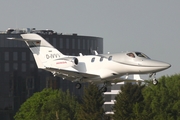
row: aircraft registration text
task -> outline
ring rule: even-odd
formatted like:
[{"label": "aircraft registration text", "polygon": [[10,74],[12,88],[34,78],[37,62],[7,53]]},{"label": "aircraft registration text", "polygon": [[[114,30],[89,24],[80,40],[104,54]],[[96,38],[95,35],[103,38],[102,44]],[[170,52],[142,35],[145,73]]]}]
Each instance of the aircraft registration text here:
[{"label": "aircraft registration text", "polygon": [[58,54],[46,54],[46,59],[59,58],[60,58],[60,55]]}]

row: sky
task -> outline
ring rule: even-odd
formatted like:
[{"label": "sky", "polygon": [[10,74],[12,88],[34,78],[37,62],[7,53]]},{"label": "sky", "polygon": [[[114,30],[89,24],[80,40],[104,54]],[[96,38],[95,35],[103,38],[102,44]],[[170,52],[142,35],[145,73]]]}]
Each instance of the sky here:
[{"label": "sky", "polygon": [[164,71],[160,72],[158,76],[167,75],[180,74],[180,65],[179,61],[180,57],[179,51],[180,47],[180,0],[151,0],[147,1],[143,0],[37,0],[28,0],[30,1],[20,0],[9,1],[1,0],[0,7],[0,31],[4,31],[8,28],[26,28],[47,29],[51,29],[59,33],[76,33],[80,35],[95,36],[104,38],[104,53],[110,52],[111,53],[115,53],[125,51],[139,51],[144,53],[152,59],[163,61],[171,64],[172,67]]}]

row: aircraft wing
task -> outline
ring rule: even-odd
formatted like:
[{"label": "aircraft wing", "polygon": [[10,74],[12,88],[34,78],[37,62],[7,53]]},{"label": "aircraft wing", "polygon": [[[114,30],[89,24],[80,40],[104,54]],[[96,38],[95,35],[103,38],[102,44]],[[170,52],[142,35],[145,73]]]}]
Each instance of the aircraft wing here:
[{"label": "aircraft wing", "polygon": [[90,81],[88,82],[93,82],[93,78],[95,80],[100,80],[100,76],[98,75],[84,73],[76,71],[68,70],[64,69],[60,69],[47,67],[46,70],[51,71],[49,72],[56,73],[53,75],[61,76],[59,77],[65,78],[72,81],[79,81],[81,79],[83,80],[79,82],[83,82],[83,81],[85,82]]},{"label": "aircraft wing", "polygon": [[[46,67],[46,71],[47,70],[51,72],[56,76],[58,76],[64,78],[73,82],[77,81],[82,82],[88,82],[99,83],[104,82],[102,81],[101,80],[101,79],[99,75],[97,75],[85,73],[80,72],[71,70],[61,69],[49,67]],[[115,83],[115,84],[119,82],[136,82],[145,81],[138,76],[140,75],[134,75],[134,79],[131,79],[127,77],[125,78],[118,77],[120,78],[109,79],[105,80],[105,81],[109,81],[111,83]]]},{"label": "aircraft wing", "polygon": [[133,77],[133,79],[126,77],[127,78],[123,78],[119,77],[121,78],[116,78],[109,82],[114,83],[115,83],[115,84],[119,82],[143,82],[144,80],[140,78],[140,76],[136,74],[134,74]]}]

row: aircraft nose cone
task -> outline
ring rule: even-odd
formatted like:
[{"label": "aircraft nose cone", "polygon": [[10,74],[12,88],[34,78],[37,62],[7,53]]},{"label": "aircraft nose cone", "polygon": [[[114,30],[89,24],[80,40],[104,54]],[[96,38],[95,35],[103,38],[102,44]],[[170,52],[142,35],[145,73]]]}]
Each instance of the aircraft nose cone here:
[{"label": "aircraft nose cone", "polygon": [[156,61],[154,65],[155,66],[160,70],[164,70],[169,68],[170,66],[171,68],[171,64],[163,62]]},{"label": "aircraft nose cone", "polygon": [[148,70],[152,70],[154,72],[158,72],[169,68],[170,67],[172,66],[168,63],[163,62],[154,60],[150,60],[148,61],[144,61],[144,66],[147,66],[148,68]]},{"label": "aircraft nose cone", "polygon": [[163,63],[163,62],[159,65],[165,68],[166,69],[172,66],[170,65],[172,64],[167,63]]}]

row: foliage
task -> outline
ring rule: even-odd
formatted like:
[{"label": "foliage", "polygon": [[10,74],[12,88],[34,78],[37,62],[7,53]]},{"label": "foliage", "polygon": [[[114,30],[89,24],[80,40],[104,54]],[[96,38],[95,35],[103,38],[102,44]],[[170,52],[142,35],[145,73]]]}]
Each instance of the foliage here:
[{"label": "foliage", "polygon": [[99,90],[98,86],[97,86],[93,84],[89,84],[88,89],[87,87],[84,91],[84,93],[81,106],[80,109],[80,111],[78,117],[79,120],[101,120],[104,114],[104,111],[102,107],[104,103],[104,102],[103,98],[104,99],[102,95],[102,92]]},{"label": "foliage", "polygon": [[[140,85],[129,83],[127,83],[125,84],[121,87],[121,91],[115,98],[116,101],[113,109],[114,111],[113,119],[115,120],[119,120],[121,118],[122,120],[126,120],[135,119],[137,118],[136,116],[136,115],[141,113],[142,112],[141,109],[141,104],[137,104],[143,101],[143,96],[141,91],[144,87],[144,85]],[[138,119],[142,119],[140,118],[138,118]]]},{"label": "foliage", "polygon": [[27,100],[27,101],[22,104],[19,110],[14,117],[15,119],[16,120],[53,120],[57,119],[64,120],[76,120],[77,116],[77,113],[79,106],[78,102],[76,101],[74,96],[70,95],[69,91],[63,92],[60,90],[44,89],[43,91],[33,94],[33,96],[28,99]]},{"label": "foliage", "polygon": [[155,119],[164,120],[166,119],[171,120],[180,119],[180,75],[176,75],[168,76],[166,77],[164,76],[159,79],[159,84],[155,86],[154,85],[150,85],[146,87],[147,88],[143,91],[144,101],[145,106],[144,109],[143,114],[148,117],[146,118],[148,119],[152,119],[157,120]]},{"label": "foliage", "polygon": [[180,74],[175,74],[177,75],[167,76],[162,76],[159,80],[159,84],[155,85],[151,84],[146,85],[148,86],[138,88],[133,85],[129,84],[125,84],[121,89],[122,92],[119,93],[116,98],[116,102],[114,106],[114,110],[115,112],[114,116],[114,120],[118,119],[129,120],[146,120],[144,119],[151,120],[180,120]]}]

